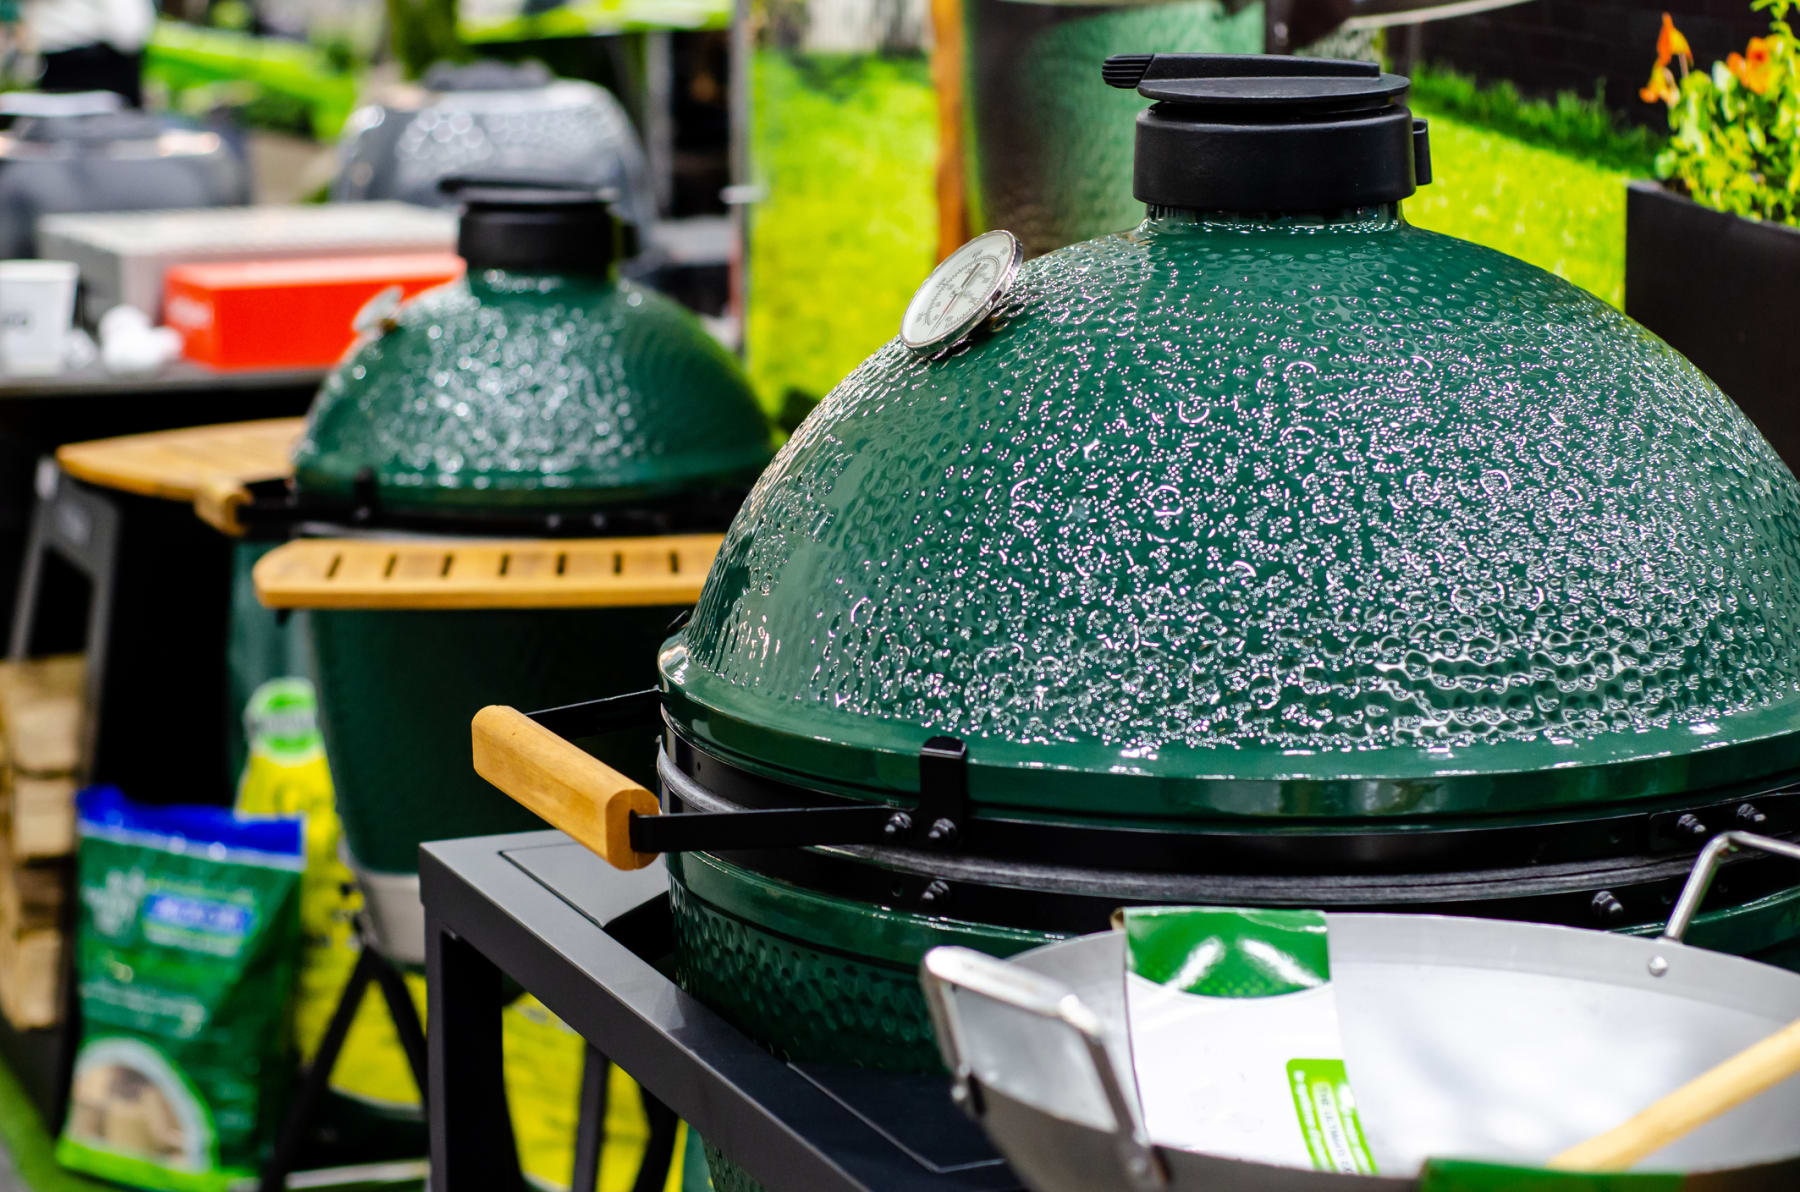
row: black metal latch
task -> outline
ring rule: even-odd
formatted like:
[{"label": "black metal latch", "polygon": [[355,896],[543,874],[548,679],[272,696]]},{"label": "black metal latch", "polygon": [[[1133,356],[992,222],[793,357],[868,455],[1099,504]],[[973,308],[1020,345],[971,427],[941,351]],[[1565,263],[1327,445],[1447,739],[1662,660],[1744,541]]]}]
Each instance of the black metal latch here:
[{"label": "black metal latch", "polygon": [[922,832],[924,844],[945,849],[955,848],[967,813],[967,747],[960,739],[938,735],[924,742],[920,756],[920,802],[915,812],[895,812],[892,820],[893,836],[913,836]]}]

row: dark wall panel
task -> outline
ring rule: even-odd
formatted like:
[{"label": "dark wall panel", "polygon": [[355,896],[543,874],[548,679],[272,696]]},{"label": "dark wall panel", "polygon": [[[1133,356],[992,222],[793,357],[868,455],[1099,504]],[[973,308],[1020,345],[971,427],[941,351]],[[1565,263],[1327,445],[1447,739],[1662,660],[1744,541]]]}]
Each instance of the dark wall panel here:
[{"label": "dark wall panel", "polygon": [[1642,103],[1636,93],[1648,77],[1663,12],[1668,10],[1691,42],[1700,68],[1734,50],[1741,51],[1748,38],[1767,30],[1767,17],[1750,9],[1748,0],[1662,0],[1656,3],[1632,3],[1615,0],[1534,0],[1517,6],[1426,25],[1421,36],[1424,61],[1447,64],[1486,80],[1509,78],[1528,94],[1547,95],[1563,89],[1592,95],[1596,79],[1604,82],[1606,99],[1610,106],[1641,121],[1663,126],[1660,107]]}]

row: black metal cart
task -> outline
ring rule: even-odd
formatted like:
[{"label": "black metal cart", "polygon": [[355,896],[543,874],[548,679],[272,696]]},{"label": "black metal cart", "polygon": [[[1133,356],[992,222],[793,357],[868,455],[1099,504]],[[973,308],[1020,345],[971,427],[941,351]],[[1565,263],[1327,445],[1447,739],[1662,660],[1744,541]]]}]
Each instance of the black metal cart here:
[{"label": "black metal cart", "polygon": [[502,1086],[500,1013],[509,979],[533,994],[590,1044],[773,1192],[1012,1192],[1021,1186],[975,1126],[951,1104],[947,1077],[885,1074],[832,1066],[789,1064],[775,1058],[677,987],[661,963],[672,948],[665,880],[660,864],[632,873],[620,873],[558,831],[428,843],[420,855],[428,934],[431,1157],[435,1192],[483,1192],[520,1187]]}]

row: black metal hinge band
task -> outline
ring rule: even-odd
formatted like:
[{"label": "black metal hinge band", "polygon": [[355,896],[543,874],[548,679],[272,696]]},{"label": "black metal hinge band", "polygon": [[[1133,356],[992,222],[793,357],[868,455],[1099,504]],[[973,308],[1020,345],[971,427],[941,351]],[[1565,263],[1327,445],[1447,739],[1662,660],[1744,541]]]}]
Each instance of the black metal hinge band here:
[{"label": "black metal hinge band", "polygon": [[575,739],[635,728],[653,730],[660,726],[661,694],[656,688],[648,688],[601,699],[585,701],[527,713],[531,720],[562,737]]},{"label": "black metal hinge band", "polygon": [[[880,804],[827,805],[716,812],[675,811],[658,815],[633,815],[629,823],[632,847],[643,853],[724,852],[831,845],[906,845],[948,850],[957,847],[968,812],[967,747],[961,740],[936,736],[922,745],[919,762],[921,785],[919,803],[912,809]],[[573,705],[576,711],[591,705]],[[543,714],[532,715],[541,724]]]}]

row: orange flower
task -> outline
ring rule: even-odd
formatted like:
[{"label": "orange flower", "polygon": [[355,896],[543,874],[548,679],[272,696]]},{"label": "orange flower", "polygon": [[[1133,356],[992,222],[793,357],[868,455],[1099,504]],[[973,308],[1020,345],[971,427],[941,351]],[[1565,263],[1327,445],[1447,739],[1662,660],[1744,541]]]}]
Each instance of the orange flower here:
[{"label": "orange flower", "polygon": [[1773,80],[1774,65],[1771,59],[1771,52],[1769,39],[1759,37],[1750,39],[1745,55],[1733,53],[1728,56],[1726,65],[1729,71],[1748,89],[1758,94],[1766,93]]},{"label": "orange flower", "polygon": [[1663,101],[1673,107],[1679,99],[1679,93],[1673,73],[1663,64],[1654,65],[1649,82],[1639,92],[1641,100],[1648,103]]},{"label": "orange flower", "polygon": [[1684,67],[1692,64],[1692,52],[1686,37],[1673,25],[1672,16],[1667,12],[1663,12],[1662,24],[1657,41],[1657,66],[1665,68],[1677,57],[1682,59]]}]

